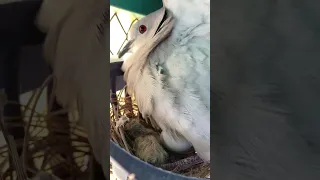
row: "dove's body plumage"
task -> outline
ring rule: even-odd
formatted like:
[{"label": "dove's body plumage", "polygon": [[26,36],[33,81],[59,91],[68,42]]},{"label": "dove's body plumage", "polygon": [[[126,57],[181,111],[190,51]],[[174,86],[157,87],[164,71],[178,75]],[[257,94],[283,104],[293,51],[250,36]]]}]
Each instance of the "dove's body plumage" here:
[{"label": "dove's body plumage", "polygon": [[[192,144],[199,155],[206,161],[210,161],[210,16],[210,1],[189,1],[179,7],[175,5],[176,1],[164,2],[165,7],[171,11],[175,19],[175,24],[169,37],[160,43],[157,47],[152,50],[147,59],[147,65],[142,69],[141,73],[138,77],[129,72],[126,80],[129,88],[133,89],[139,109],[144,117],[150,116],[155,120],[162,130],[162,137],[167,148],[177,151],[183,151],[188,149]],[[128,67],[135,65],[131,63],[137,63],[137,60],[131,61],[124,61],[124,71],[128,70]],[[135,51],[141,52],[143,47]]]}]

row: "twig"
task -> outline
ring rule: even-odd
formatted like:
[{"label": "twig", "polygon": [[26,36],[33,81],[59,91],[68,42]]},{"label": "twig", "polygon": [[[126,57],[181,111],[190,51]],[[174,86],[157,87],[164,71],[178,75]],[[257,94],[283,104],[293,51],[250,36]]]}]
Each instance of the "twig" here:
[{"label": "twig", "polygon": [[193,166],[204,162],[203,161],[198,155],[193,155],[195,156],[191,156],[184,159],[182,159],[172,163],[162,165],[161,168],[168,170],[172,170],[174,172],[178,172],[189,168]]},{"label": "twig", "polygon": [[114,138],[114,135],[110,133],[110,135],[113,141],[117,143],[118,145],[119,143],[116,138],[115,136]]},{"label": "twig", "polygon": [[20,158],[19,157],[14,139],[9,133],[5,127],[3,115],[3,108],[5,104],[5,100],[6,101],[4,96],[1,96],[0,99],[0,127],[2,131],[8,147],[9,153],[9,154],[11,157],[11,159],[15,168],[16,169],[18,178],[22,180],[26,180],[27,178],[27,176],[25,172],[21,166]]},{"label": "twig", "polygon": [[[114,115],[115,121],[118,121],[119,117],[118,112],[115,106],[116,105],[112,105],[113,110],[115,114]],[[114,129],[115,127],[113,123],[109,123],[113,126]],[[116,130],[117,136],[118,134],[120,138],[120,135]]]},{"label": "twig", "polygon": [[21,164],[21,162],[18,154],[16,145],[15,144],[14,138],[10,135],[8,135],[8,145],[10,154],[17,173],[18,179],[25,180],[27,180],[27,176],[26,172],[23,168]]},{"label": "twig", "polygon": [[[12,104],[19,105],[24,108],[24,112],[21,114],[25,115],[27,110],[31,110],[31,108],[29,108],[30,105],[32,101],[31,101],[33,98],[36,92],[35,90],[32,94],[32,95],[29,99],[27,103],[27,105],[23,105],[17,102],[8,100],[6,104]],[[42,113],[36,112],[37,114],[41,114]],[[24,117],[23,115],[22,117]]]},{"label": "twig", "polygon": [[22,114],[24,116],[26,114],[27,110],[31,110],[33,109],[29,108],[31,104],[33,99],[34,99],[35,96],[37,91],[36,90],[34,91],[33,92],[26,105],[25,104],[25,108]]},{"label": "twig", "polygon": [[[40,88],[40,90],[35,99],[35,101],[31,111],[30,117],[28,122],[27,123],[27,127],[26,127],[24,140],[22,154],[22,162],[24,169],[27,169],[27,163],[26,165],[27,158],[26,154],[28,150],[28,146],[29,132],[30,127],[33,115],[35,111],[36,106],[44,89],[52,78],[52,75],[50,75],[45,81]],[[29,101],[30,103],[31,101],[31,97]]]},{"label": "twig", "polygon": [[24,172],[22,167],[21,166],[20,159],[18,155],[18,154],[13,137],[10,135],[8,131],[5,127],[3,115],[3,109],[6,102],[6,97],[4,94],[0,94],[0,127],[3,133],[5,139],[8,146],[9,154],[10,155],[14,166],[17,172],[18,177],[22,180],[26,180],[27,179],[27,175]]},{"label": "twig", "polygon": [[121,136],[123,142],[126,150],[130,153],[131,153],[129,146],[125,138],[125,136],[122,128],[120,127],[119,129]]}]

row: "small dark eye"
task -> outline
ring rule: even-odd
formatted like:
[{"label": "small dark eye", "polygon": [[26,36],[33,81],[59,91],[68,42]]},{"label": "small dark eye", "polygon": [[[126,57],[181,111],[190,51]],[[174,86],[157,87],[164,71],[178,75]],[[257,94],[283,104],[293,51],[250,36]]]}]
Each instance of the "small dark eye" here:
[{"label": "small dark eye", "polygon": [[144,25],[140,25],[139,30],[140,33],[142,34],[147,31],[147,27]]}]

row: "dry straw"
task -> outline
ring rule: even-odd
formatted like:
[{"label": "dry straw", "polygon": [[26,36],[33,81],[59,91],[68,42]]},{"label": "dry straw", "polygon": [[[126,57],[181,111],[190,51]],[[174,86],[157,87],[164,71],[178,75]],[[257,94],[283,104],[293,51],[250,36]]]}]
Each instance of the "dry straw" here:
[{"label": "dry straw", "polygon": [[[0,157],[3,159],[0,162],[0,171],[7,170],[0,173],[0,178],[5,179],[7,178],[23,180],[27,179],[27,173],[35,176],[31,179],[43,180],[54,179],[59,180],[59,178],[52,173],[54,168],[59,167],[70,171],[70,176],[77,177],[86,177],[90,170],[82,171],[81,170],[82,165],[78,158],[83,158],[86,154],[90,154],[90,150],[86,134],[83,129],[74,122],[69,122],[70,128],[66,129],[59,127],[58,123],[64,120],[68,122],[68,119],[61,119],[61,115],[67,113],[66,109],[53,112],[42,113],[36,112],[36,107],[45,89],[50,81],[55,82],[53,76],[49,76],[47,79],[39,89],[33,92],[26,105],[21,105],[22,109],[22,119],[25,119],[25,135],[22,144],[22,153],[20,158],[17,151],[17,143],[9,133],[6,127],[11,125],[9,120],[20,118],[20,117],[3,117],[3,108],[5,104],[18,104],[17,102],[7,101],[4,94],[0,94],[0,126],[7,144],[0,148]],[[54,142],[58,140],[49,134],[40,136],[40,134],[47,130],[50,132],[58,132],[63,135],[59,138],[59,142]],[[59,156],[59,151],[71,151],[64,154],[71,154],[64,159]],[[66,145],[63,139],[72,141],[72,147],[61,147]],[[49,100],[49,108],[50,110],[53,103],[53,92]],[[38,159],[43,157],[43,161],[36,167],[35,159]],[[5,168],[8,163],[11,169]],[[74,119],[70,113],[70,119]],[[34,130],[38,128],[38,133]],[[33,163],[29,163],[31,159]]]}]

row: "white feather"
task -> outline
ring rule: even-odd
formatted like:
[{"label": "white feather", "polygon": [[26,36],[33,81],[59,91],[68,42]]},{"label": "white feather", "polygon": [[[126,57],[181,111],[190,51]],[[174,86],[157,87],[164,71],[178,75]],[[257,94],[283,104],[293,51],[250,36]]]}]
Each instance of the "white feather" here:
[{"label": "white feather", "polygon": [[[189,1],[178,5],[176,1],[165,1],[164,4],[173,14],[176,21],[170,36],[159,44],[155,49],[148,50],[147,41],[152,41],[152,37],[148,34],[139,35],[137,27],[141,24],[147,25],[150,29],[156,28],[148,26],[153,25],[158,12],[153,13],[152,16],[147,16],[137,23],[130,32],[131,38],[135,38],[136,42],[133,47],[134,51],[129,61],[124,62],[123,69],[127,75],[125,77],[128,87],[133,90],[140,110],[144,116],[151,116],[158,124],[163,131],[162,138],[168,148],[178,151],[183,151],[190,147],[190,143],[193,145],[199,155],[206,161],[210,161],[210,16],[210,1]],[[146,52],[149,51],[147,58],[147,66],[143,67],[141,65],[142,61],[141,54]],[[159,73],[159,65],[163,70],[163,74]],[[143,68],[140,73],[140,68]]]}]

